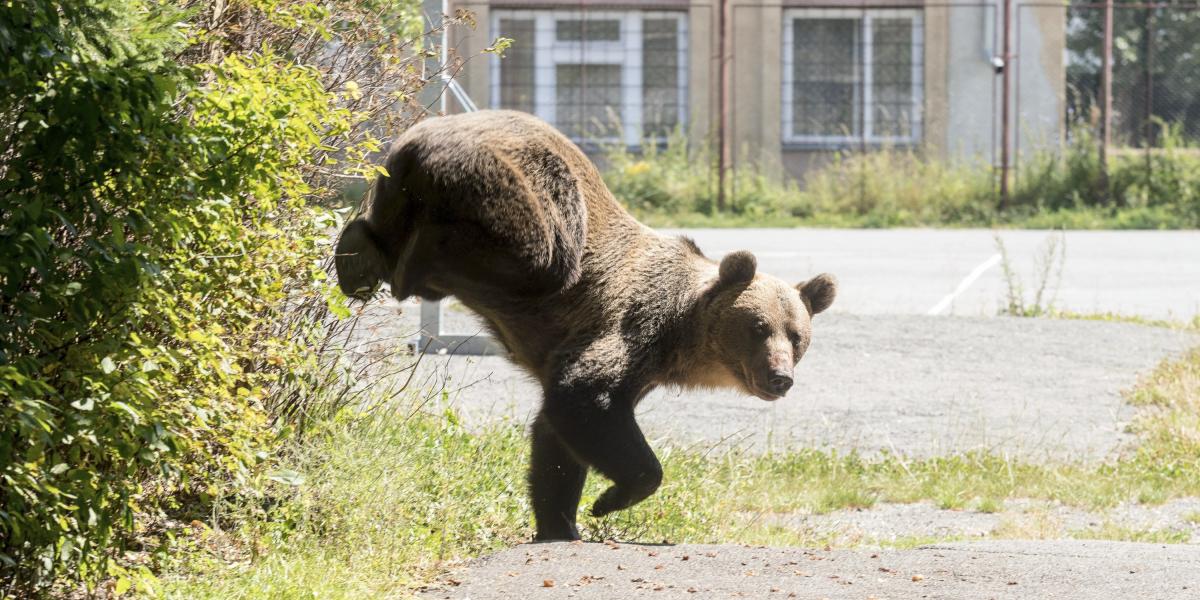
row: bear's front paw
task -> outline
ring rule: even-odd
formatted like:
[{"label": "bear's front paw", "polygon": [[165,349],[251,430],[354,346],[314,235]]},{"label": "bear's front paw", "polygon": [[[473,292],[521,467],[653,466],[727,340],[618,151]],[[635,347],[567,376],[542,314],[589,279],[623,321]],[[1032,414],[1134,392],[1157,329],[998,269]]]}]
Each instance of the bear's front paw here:
[{"label": "bear's front paw", "polygon": [[606,490],[596,501],[591,508],[591,515],[594,517],[601,517],[621,509],[628,507],[631,503],[626,497],[627,495],[619,486],[613,485]]}]

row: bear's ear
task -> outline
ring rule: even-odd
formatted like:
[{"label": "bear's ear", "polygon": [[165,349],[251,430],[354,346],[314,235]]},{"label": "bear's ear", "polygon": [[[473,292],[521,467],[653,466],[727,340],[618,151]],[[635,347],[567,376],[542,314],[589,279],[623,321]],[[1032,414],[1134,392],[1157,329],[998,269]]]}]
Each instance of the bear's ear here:
[{"label": "bear's ear", "polygon": [[837,287],[837,278],[826,272],[796,286],[799,291],[809,306],[811,315],[815,315],[827,309],[832,303],[836,295]]},{"label": "bear's ear", "polygon": [[721,260],[719,268],[719,278],[722,285],[745,283],[753,279],[756,271],[757,261],[753,254],[747,251],[736,251],[727,255]]}]

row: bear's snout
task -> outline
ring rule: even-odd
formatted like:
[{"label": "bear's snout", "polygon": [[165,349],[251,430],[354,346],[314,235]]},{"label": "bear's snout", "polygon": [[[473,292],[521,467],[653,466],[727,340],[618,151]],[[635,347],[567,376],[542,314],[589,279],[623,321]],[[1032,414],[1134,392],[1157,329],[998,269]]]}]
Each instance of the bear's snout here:
[{"label": "bear's snout", "polygon": [[779,396],[783,396],[789,391],[793,384],[793,380],[791,372],[776,371],[771,373],[768,383],[771,393]]}]

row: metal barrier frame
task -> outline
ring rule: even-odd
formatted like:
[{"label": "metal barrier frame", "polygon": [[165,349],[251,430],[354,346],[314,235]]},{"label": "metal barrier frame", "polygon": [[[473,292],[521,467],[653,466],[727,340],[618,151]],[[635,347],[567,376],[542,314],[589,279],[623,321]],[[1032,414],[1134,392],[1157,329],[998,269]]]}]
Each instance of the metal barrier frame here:
[{"label": "metal barrier frame", "polygon": [[504,355],[508,353],[502,344],[487,334],[466,335],[460,334],[443,334],[441,330],[442,315],[444,308],[443,303],[438,301],[421,301],[420,310],[420,334],[414,341],[416,353],[487,356],[492,355]]}]

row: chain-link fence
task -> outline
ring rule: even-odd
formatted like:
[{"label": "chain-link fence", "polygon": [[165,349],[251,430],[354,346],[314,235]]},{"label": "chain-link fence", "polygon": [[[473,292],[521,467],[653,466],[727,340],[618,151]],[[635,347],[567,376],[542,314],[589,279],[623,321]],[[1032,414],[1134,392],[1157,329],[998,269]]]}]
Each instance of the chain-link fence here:
[{"label": "chain-link fence", "polygon": [[1105,39],[1105,4],[1072,4],[1067,10],[1067,124],[1101,137],[1104,117],[1104,58],[1107,53],[1111,61],[1111,144],[1120,147],[1153,148],[1172,143],[1200,144],[1200,5],[1120,3],[1113,5],[1111,38]]},{"label": "chain-link fence", "polygon": [[[896,149],[927,160],[991,167],[997,182],[1019,177],[1025,161],[1082,143],[1099,152],[1200,144],[1200,4],[1114,4],[1110,36],[1105,31],[1106,4],[1011,0],[932,2],[881,0],[870,3],[840,0],[819,5],[786,1],[740,2],[673,0],[556,3],[549,0],[506,0],[465,4],[480,15],[481,39],[513,38],[502,60],[489,61],[463,82],[478,106],[524,110],[545,118],[602,161],[603,148],[619,145],[638,151],[648,143],[659,145],[676,131],[715,154],[713,186],[739,171],[775,172],[800,181],[845,156]],[[1106,59],[1113,75],[1106,86]]]}]

